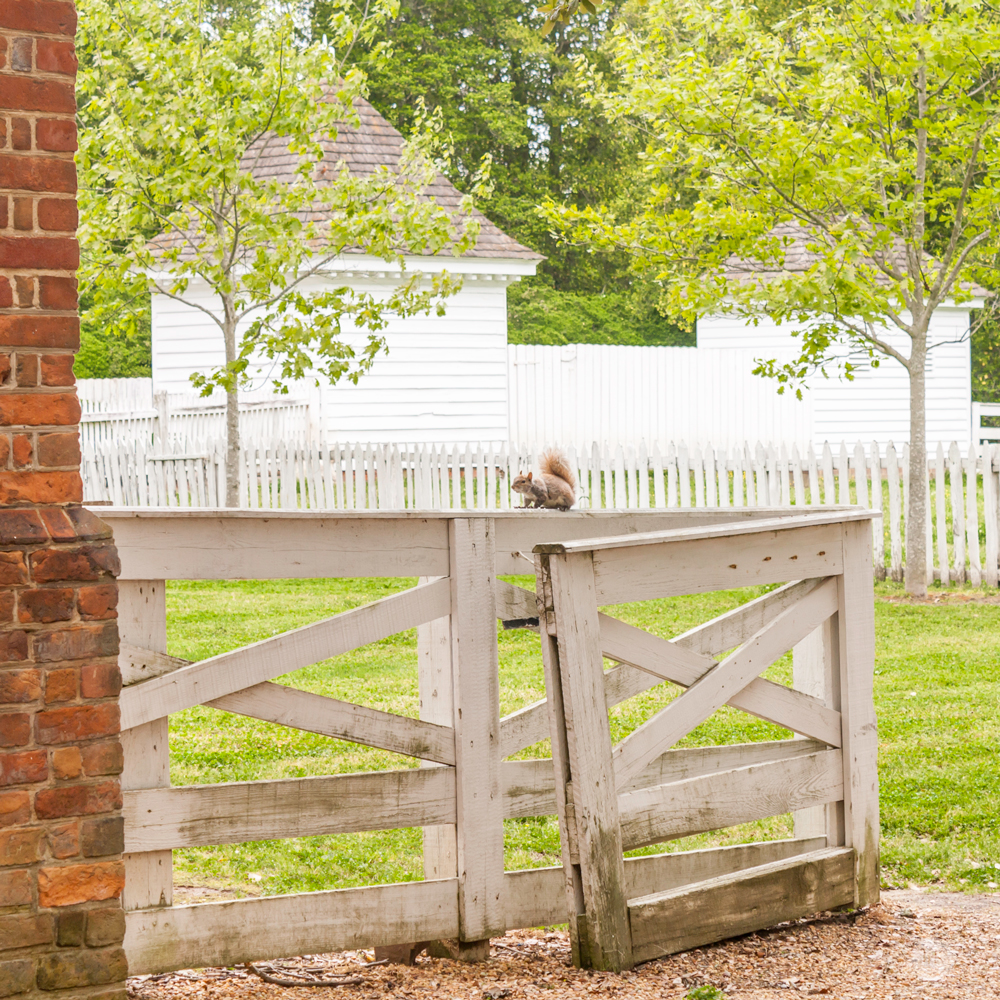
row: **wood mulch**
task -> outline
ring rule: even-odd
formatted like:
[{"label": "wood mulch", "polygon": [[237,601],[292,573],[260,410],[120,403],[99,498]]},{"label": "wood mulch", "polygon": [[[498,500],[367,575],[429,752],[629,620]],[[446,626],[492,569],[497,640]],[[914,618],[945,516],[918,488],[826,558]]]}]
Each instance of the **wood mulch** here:
[{"label": "wood mulch", "polygon": [[129,993],[136,1000],[461,1000],[543,1000],[585,996],[679,1000],[698,986],[716,986],[728,997],[768,1000],[796,993],[857,1000],[931,1000],[1000,998],[1000,893],[973,895],[902,890],[885,892],[881,904],[861,914],[827,914],[649,963],[622,975],[578,971],[570,966],[568,938],[563,932],[515,931],[493,941],[489,961],[475,966],[422,956],[413,967],[393,965],[360,968],[373,954],[353,952],[257,963],[272,975],[285,979],[296,974],[320,978],[359,972],[364,981],[359,985],[337,988],[282,987],[268,984],[244,970],[204,969],[129,980]]}]

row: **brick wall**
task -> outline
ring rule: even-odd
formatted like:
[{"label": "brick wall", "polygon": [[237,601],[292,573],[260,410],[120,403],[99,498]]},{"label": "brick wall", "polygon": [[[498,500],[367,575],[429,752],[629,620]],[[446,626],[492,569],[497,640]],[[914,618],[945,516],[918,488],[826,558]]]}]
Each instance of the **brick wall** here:
[{"label": "brick wall", "polygon": [[81,507],[78,422],[80,410],[71,367],[79,336],[75,271],[79,257],[76,236],[74,5],[54,0],[0,0],[0,997],[123,997],[126,966],[121,944],[124,935],[121,794],[122,749],[118,737],[117,555],[105,524]]}]

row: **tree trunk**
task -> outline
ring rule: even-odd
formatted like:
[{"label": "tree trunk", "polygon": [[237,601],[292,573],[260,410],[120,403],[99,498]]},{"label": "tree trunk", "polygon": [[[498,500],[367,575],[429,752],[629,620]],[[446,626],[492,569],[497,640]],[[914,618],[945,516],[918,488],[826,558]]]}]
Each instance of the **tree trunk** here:
[{"label": "tree trunk", "polygon": [[[235,382],[227,392],[226,411],[226,435],[227,439],[226,462],[226,491],[225,506],[234,508],[240,507],[239,479],[240,436],[238,402],[238,387]],[[236,359],[236,323],[232,303],[224,297],[225,323],[224,334],[227,365],[231,365]]]},{"label": "tree trunk", "polygon": [[907,594],[918,597],[925,597],[927,593],[927,550],[931,541],[927,536],[927,514],[929,500],[927,482],[926,417],[925,409],[926,395],[926,331],[918,336],[913,336],[909,367],[910,389],[909,480],[909,496],[905,524],[905,563],[904,584]]}]

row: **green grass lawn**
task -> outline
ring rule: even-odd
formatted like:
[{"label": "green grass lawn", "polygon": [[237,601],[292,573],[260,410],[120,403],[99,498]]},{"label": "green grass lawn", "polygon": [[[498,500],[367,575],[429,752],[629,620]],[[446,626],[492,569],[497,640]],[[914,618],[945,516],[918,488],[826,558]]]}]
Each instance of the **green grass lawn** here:
[{"label": "green grass lawn", "polygon": [[[918,883],[971,890],[1000,882],[1000,830],[997,823],[997,747],[1000,742],[1000,606],[950,593],[938,603],[916,605],[897,601],[898,587],[879,586],[876,606],[877,652],[875,700],[879,715],[884,884]],[[278,894],[422,878],[420,830],[413,830],[302,838],[174,851],[176,881]],[[169,652],[194,661],[368,602],[415,584],[414,580],[335,580],[171,583],[167,590]],[[304,776],[414,766],[412,759],[198,706],[170,717],[171,773],[174,785]],[[406,715],[418,715],[415,629],[283,677],[281,683]],[[635,604],[611,610],[614,615],[668,638],[761,594],[762,588],[749,589]],[[545,696],[538,639],[532,632],[500,632],[501,713],[508,713]],[[506,866],[511,869],[559,863],[558,830],[554,817],[506,821]],[[769,740],[790,736],[788,731],[726,707],[684,739],[682,746]],[[792,835],[790,817],[785,816],[633,852],[647,853]],[[612,714],[613,739],[620,739],[679,693],[677,688],[664,684],[617,707]],[[787,682],[792,667],[789,655],[771,667],[766,676]],[[544,742],[518,756],[548,756]],[[534,588],[531,577],[513,581]]]}]

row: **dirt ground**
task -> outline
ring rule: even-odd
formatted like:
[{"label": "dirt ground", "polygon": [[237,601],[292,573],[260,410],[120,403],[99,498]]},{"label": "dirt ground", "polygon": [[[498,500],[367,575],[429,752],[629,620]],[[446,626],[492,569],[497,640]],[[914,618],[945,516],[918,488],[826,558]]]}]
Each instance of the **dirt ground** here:
[{"label": "dirt ground", "polygon": [[588,973],[571,968],[566,934],[518,930],[492,942],[490,961],[475,966],[421,956],[414,967],[392,966],[361,967],[373,954],[352,952],[258,963],[258,967],[279,978],[314,977],[359,973],[363,983],[344,987],[286,987],[268,984],[242,968],[192,970],[154,977],[135,977],[129,981],[129,994],[137,1000],[390,1000],[529,1000],[598,997],[679,1000],[697,987],[710,985],[722,990],[726,997],[767,1000],[795,993],[858,1000],[927,1000],[1000,998],[1000,894],[974,895],[897,890],[884,893],[882,902],[870,911],[855,915],[827,914],[646,964],[624,974]]}]

